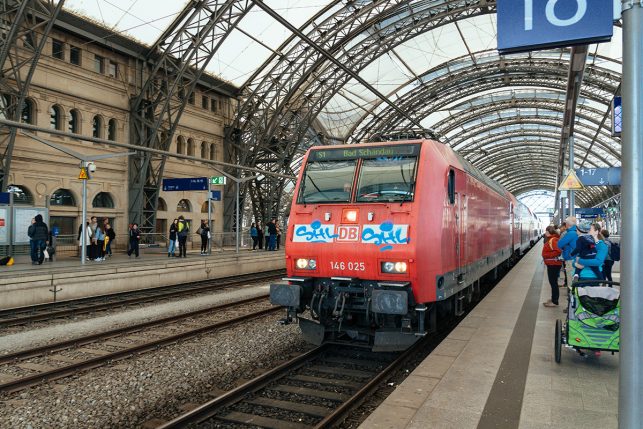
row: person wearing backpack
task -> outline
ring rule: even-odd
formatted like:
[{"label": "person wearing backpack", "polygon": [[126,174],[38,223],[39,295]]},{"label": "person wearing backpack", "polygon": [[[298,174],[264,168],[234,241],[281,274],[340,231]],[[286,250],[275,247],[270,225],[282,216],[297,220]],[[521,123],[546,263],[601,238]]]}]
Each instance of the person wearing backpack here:
[{"label": "person wearing backpack", "polygon": [[620,260],[620,248],[619,244],[613,242],[608,239],[609,235],[608,230],[604,229],[600,232],[603,235],[605,244],[607,245],[608,249],[607,255],[603,267],[603,274],[606,280],[612,282],[612,268],[615,261]]},{"label": "person wearing backpack", "polygon": [[183,257],[186,258],[186,249],[187,239],[189,232],[189,224],[182,215],[177,219],[179,219],[177,228],[178,232],[179,248],[179,257]]},{"label": "person wearing backpack", "polygon": [[551,294],[551,299],[542,304],[546,307],[557,307],[559,304],[559,293],[558,280],[563,263],[560,259],[562,252],[558,245],[560,237],[556,231],[555,226],[547,226],[545,233],[546,241],[543,246],[542,255],[544,263],[547,268],[548,281],[549,281],[552,293]]}]

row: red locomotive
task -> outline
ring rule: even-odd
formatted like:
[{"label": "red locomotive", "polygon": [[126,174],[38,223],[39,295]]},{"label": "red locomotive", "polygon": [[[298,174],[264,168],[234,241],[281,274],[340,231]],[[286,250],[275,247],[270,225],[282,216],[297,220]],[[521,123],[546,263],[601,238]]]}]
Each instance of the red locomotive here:
[{"label": "red locomotive", "polygon": [[291,209],[286,241],[287,283],[271,285],[271,303],[287,307],[287,322],[297,318],[306,340],[315,344],[344,338],[369,344],[376,350],[397,350],[406,348],[421,336],[434,329],[438,321],[448,314],[461,314],[466,303],[470,302],[481,277],[533,246],[540,236],[540,226],[536,217],[508,191],[487,177],[448,146],[434,141],[423,140],[312,148],[308,152],[297,184]]}]

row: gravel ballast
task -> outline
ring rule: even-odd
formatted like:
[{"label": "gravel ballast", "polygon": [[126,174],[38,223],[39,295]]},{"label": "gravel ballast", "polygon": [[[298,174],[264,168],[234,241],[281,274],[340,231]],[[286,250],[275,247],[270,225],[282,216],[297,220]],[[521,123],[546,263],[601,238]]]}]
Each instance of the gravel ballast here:
[{"label": "gravel ballast", "polygon": [[155,419],[168,420],[220,394],[298,354],[311,349],[302,339],[297,324],[285,326],[277,324],[279,316],[271,315],[235,327],[170,346],[66,379],[53,382],[21,392],[0,397],[0,427],[23,428],[73,428],[84,427],[101,428],[124,427],[142,427],[145,423]]}]

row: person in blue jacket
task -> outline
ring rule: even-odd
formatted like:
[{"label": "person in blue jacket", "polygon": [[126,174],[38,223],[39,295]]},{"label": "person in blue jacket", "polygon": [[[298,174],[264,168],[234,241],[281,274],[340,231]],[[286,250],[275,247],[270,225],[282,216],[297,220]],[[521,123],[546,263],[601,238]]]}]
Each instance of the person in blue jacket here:
[{"label": "person in blue jacket", "polygon": [[562,257],[567,261],[575,258],[570,254],[576,247],[576,242],[578,238],[577,219],[573,216],[571,216],[566,219],[565,224],[567,227],[566,233],[562,235],[558,243],[558,247],[562,252]]},{"label": "person in blue jacket", "polygon": [[[578,236],[579,234],[577,228],[577,220],[575,216],[570,216],[565,221],[566,231],[561,236],[558,243],[558,246],[562,253],[562,258],[566,261],[563,265],[563,269],[565,274],[566,284],[567,286],[567,279],[571,279],[574,273],[573,260],[576,258],[570,254],[576,247]],[[588,224],[586,228],[590,228]]]},{"label": "person in blue jacket", "polygon": [[[608,247],[604,240],[604,238],[601,233],[601,226],[597,223],[593,223],[589,229],[589,234],[594,240],[596,244],[596,255],[592,258],[588,259],[578,258],[575,264],[575,267],[581,270],[578,279],[583,280],[598,279],[602,280],[603,278],[602,268],[608,253]],[[598,270],[592,268],[597,266]]]}]

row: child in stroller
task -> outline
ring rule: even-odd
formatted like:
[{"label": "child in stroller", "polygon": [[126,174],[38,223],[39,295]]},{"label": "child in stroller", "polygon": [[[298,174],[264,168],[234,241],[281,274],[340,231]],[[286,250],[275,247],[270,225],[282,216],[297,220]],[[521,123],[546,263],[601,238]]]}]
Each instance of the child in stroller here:
[{"label": "child in stroller", "polygon": [[[580,259],[592,259],[596,257],[597,253],[595,241],[591,235],[583,235],[577,238],[576,248],[570,254],[577,257],[576,262]],[[592,270],[598,280],[603,278],[602,273],[598,267],[586,267]],[[583,270],[576,267],[574,274],[574,281],[578,280],[580,273]]]}]

